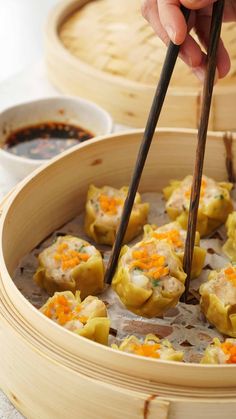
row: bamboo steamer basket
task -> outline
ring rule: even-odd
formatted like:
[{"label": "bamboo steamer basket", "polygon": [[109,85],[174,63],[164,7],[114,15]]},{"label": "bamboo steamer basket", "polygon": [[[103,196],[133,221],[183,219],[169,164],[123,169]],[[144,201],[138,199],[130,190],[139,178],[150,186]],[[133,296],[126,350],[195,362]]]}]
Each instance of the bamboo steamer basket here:
[{"label": "bamboo steamer basket", "polygon": [[[234,365],[218,366],[159,361],[116,351],[78,336],[55,324],[31,305],[15,286],[11,278],[20,259],[51,233],[83,210],[88,186],[93,181],[99,186],[108,184],[118,187],[128,184],[142,135],[140,130],[91,140],[78,146],[56,158],[48,164],[38,169],[19,185],[15,189],[2,205],[0,222],[0,386],[19,411],[28,418],[38,419],[93,418],[121,419],[125,418],[194,419],[222,419],[224,414],[229,419],[235,419],[236,399],[236,377]],[[196,144],[196,132],[192,130],[160,129],[155,135],[140,185],[139,191],[160,191],[171,178],[179,178],[191,173],[194,158],[193,149]],[[227,179],[227,172],[229,152],[236,153],[236,137],[227,138],[223,133],[209,133],[205,160],[206,174],[218,180]]]},{"label": "bamboo steamer basket", "polygon": [[[83,96],[100,104],[110,112],[116,121],[122,124],[135,127],[144,127],[167,49],[153,32],[152,27],[141,17],[140,6],[140,0],[99,0],[95,1],[83,0],[64,0],[54,8],[49,17],[46,29],[45,44],[46,63],[49,79],[64,93]],[[197,128],[198,124],[202,91],[202,87],[185,64],[179,60],[174,71],[171,83],[160,119],[159,126],[184,127]],[[210,130],[236,130],[236,122],[233,111],[236,98],[236,55],[235,51],[236,27],[234,23],[223,24],[223,32],[222,36],[231,56],[232,66],[230,74],[225,79],[218,82],[214,90],[209,126]]]}]

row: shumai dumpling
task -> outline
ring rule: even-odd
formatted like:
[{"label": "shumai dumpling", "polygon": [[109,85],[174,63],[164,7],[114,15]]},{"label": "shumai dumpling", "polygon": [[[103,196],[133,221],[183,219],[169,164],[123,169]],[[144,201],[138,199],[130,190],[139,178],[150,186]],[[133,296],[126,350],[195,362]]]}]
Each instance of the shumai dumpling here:
[{"label": "shumai dumpling", "polygon": [[184,285],[186,275],[183,270],[181,261],[173,251],[172,247],[166,241],[158,241],[153,238],[144,240],[131,247],[123,246],[120,256],[117,269],[114,277],[112,283],[113,288],[116,292],[125,306],[131,311],[139,315],[149,317],[161,316],[165,311],[177,304],[185,288]]},{"label": "shumai dumpling", "polygon": [[[144,237],[153,237],[158,240],[164,240],[168,242],[172,246],[174,251],[180,259],[182,263],[183,261],[185,244],[187,233],[181,226],[178,222],[172,222],[159,227],[148,225],[144,225]],[[206,250],[200,247],[200,236],[198,232],[196,232],[195,239],[195,244],[193,254],[192,266],[191,275],[192,278],[199,276],[203,268],[206,254]]]},{"label": "shumai dumpling", "polygon": [[106,308],[104,303],[96,297],[90,296],[87,297],[81,302],[79,290],[75,295],[70,291],[63,292],[57,292],[41,307],[40,311],[45,315],[56,323],[73,332],[79,335],[103,344],[108,344],[108,339],[110,324],[107,314]]},{"label": "shumai dumpling", "polygon": [[69,290],[73,292],[79,290],[82,299],[91,294],[97,294],[103,290],[104,282],[104,266],[101,254],[96,248],[85,241],[77,237],[67,235],[58,237],[56,241],[50,246],[42,251],[38,256],[39,266],[33,278],[39,286],[51,294],[57,291]]},{"label": "shumai dumpling", "polygon": [[[225,182],[217,182],[203,175],[201,188],[197,224],[197,230],[200,234],[201,237],[210,234],[215,229],[225,222],[229,213],[233,210],[233,205],[229,193],[232,188],[232,184]],[[170,218],[179,222],[184,229],[187,229],[189,207],[192,183],[192,176],[188,175],[181,181],[172,181],[170,185],[163,190],[164,196],[167,200],[166,207],[167,212]]]},{"label": "shumai dumpling", "polygon": [[228,238],[223,247],[224,252],[229,258],[232,262],[236,262],[236,212],[232,212],[228,217],[226,222],[227,234]]},{"label": "shumai dumpling", "polygon": [[[123,187],[120,189],[115,189],[109,186],[105,186],[101,188],[98,188],[91,184],[88,191],[86,206],[85,227],[86,234],[93,239],[97,243],[109,245],[113,245],[118,227],[120,222],[123,207],[128,191],[128,187]],[[124,242],[128,242],[138,235],[141,231],[144,224],[146,223],[150,204],[141,202],[141,198],[139,193],[137,193],[135,199],[129,222],[125,236]]]},{"label": "shumai dumpling", "polygon": [[182,361],[184,355],[182,351],[176,351],[172,346],[170,342],[166,339],[161,340],[153,334],[148,334],[143,342],[135,336],[130,336],[124,339],[122,343],[118,346],[114,344],[112,346],[113,349],[117,349],[124,352],[131,353],[137,355],[154,358],[162,360],[175,361]]},{"label": "shumai dumpling", "polygon": [[201,361],[202,364],[236,364],[236,339],[226,339],[222,344],[218,338],[214,338],[212,344],[208,345],[208,346],[205,351],[203,357]]},{"label": "shumai dumpling", "polygon": [[236,268],[232,266],[217,271],[213,271],[209,274],[208,281],[201,285],[199,292],[201,296],[200,306],[208,321],[218,329],[222,333],[236,338]]}]

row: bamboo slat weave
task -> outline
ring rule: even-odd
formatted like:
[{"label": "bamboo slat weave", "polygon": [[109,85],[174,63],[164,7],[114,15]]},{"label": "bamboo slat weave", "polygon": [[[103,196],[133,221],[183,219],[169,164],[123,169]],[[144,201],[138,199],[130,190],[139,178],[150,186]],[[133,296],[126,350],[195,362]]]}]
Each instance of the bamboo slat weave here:
[{"label": "bamboo slat weave", "polygon": [[[62,43],[72,54],[93,67],[107,73],[144,84],[155,85],[160,73],[166,51],[166,47],[154,33],[152,28],[141,15],[140,8],[140,0],[96,0],[87,3],[67,18],[60,28],[59,32]],[[236,25],[232,23],[224,24],[222,36],[226,46],[229,50],[232,63],[230,74],[225,79],[220,81],[221,85],[235,84],[236,78]],[[200,84],[187,66],[179,58],[172,80],[172,87],[182,86],[186,87]]]}]

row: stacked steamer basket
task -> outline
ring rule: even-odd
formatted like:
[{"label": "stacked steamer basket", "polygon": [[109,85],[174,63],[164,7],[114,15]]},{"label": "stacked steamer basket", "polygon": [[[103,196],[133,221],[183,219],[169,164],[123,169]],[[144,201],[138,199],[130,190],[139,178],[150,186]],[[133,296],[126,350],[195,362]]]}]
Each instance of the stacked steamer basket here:
[{"label": "stacked steamer basket", "polygon": [[[68,418],[94,418],[119,419],[123,418],[198,419],[222,419],[223,415],[230,419],[235,419],[236,397],[236,377],[234,365],[207,365],[161,361],[120,352],[78,336],[55,324],[30,304],[16,287],[12,278],[20,259],[50,234],[83,210],[88,186],[94,180],[101,185],[108,183],[116,187],[129,182],[137,151],[142,135],[139,131],[91,140],[65,153],[37,171],[20,184],[2,206],[0,225],[0,372],[0,386],[17,408],[28,418],[61,419]],[[170,178],[181,178],[190,173],[193,162],[193,147],[196,143],[196,132],[191,130],[169,129],[162,128],[155,136],[141,182],[140,191],[159,191],[168,184]],[[206,167],[205,174],[218,180],[227,179],[226,163],[222,157],[225,153],[224,135],[219,133],[209,133],[206,154]],[[231,152],[236,154],[236,137],[232,137]]]},{"label": "stacked steamer basket", "polygon": [[[137,127],[144,127],[165,56],[166,48],[153,32],[152,27],[141,17],[139,0],[122,0],[118,2],[111,0],[88,1],[84,0],[66,0],[56,7],[49,18],[46,33],[46,59],[49,78],[62,92],[83,96],[96,102],[112,113],[115,121],[127,125]],[[159,126],[168,126],[196,128],[198,125],[202,88],[185,64],[179,60],[173,74],[172,80],[161,116]],[[236,27],[234,23],[224,25],[222,36],[231,56],[232,66],[230,74],[215,87],[209,126],[210,130],[234,130],[236,126],[235,118],[232,111],[236,96],[236,78],[235,74],[236,58],[235,51]]]}]

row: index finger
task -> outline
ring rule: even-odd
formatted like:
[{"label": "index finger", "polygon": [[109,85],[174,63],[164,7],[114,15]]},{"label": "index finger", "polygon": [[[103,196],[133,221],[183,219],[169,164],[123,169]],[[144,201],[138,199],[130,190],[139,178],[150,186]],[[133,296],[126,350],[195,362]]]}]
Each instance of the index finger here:
[{"label": "index finger", "polygon": [[217,0],[157,0],[159,16],[161,24],[165,29],[171,41],[178,45],[182,44],[186,38],[187,32],[187,25],[184,17],[180,9],[181,4],[190,9],[195,10],[211,5]]},{"label": "index finger", "polygon": [[186,37],[187,33],[187,25],[183,14],[180,9],[180,0],[157,0],[158,5],[159,17],[162,25],[165,29],[168,35],[172,42],[178,45],[182,44]]}]

